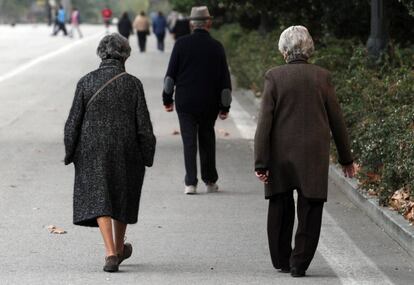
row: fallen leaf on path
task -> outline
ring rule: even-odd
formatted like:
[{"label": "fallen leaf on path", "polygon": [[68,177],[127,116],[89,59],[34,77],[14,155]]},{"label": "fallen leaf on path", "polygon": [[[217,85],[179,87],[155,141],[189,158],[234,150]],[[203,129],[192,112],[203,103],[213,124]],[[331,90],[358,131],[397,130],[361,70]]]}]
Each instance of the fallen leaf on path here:
[{"label": "fallen leaf on path", "polygon": [[219,129],[219,131],[218,131],[221,136],[226,137],[230,136],[230,133],[223,129]]},{"label": "fallen leaf on path", "polygon": [[174,130],[172,133],[172,135],[180,135],[180,132],[178,130]]},{"label": "fallen leaf on path", "polygon": [[67,232],[61,228],[57,227],[53,225],[49,225],[47,228],[51,234],[66,234]]}]

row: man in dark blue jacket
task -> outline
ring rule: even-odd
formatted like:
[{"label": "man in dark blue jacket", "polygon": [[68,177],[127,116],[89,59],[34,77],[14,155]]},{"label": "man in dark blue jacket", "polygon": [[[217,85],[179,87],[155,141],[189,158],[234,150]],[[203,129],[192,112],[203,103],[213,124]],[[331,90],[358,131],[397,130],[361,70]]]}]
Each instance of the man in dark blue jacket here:
[{"label": "man in dark blue jacket", "polygon": [[162,12],[158,12],[158,14],[153,20],[153,31],[157,38],[157,46],[159,51],[164,51],[164,43],[167,27],[167,21]]},{"label": "man in dark blue jacket", "polygon": [[227,118],[231,102],[231,82],[224,49],[221,43],[212,38],[209,33],[212,24],[212,20],[207,7],[194,7],[191,12],[191,26],[194,33],[181,38],[176,42],[172,52],[164,84],[163,100],[166,111],[171,113],[174,109],[174,101],[173,96],[175,88],[175,103],[178,115],[184,148],[186,174],[185,179],[185,194],[195,194],[197,190],[197,139],[200,150],[201,177],[207,188],[207,192],[218,192],[218,187],[216,183],[218,179],[215,157],[215,122],[218,116],[223,120]]}]

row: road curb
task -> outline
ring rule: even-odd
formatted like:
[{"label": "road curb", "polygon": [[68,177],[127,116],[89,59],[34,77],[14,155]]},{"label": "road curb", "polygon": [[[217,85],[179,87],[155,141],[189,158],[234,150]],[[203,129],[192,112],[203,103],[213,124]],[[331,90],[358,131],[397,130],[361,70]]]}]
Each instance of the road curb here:
[{"label": "road curb", "polygon": [[353,203],[364,212],[381,228],[405,250],[412,256],[414,256],[414,227],[398,213],[387,208],[379,206],[377,198],[368,196],[359,190],[356,180],[349,180],[343,176],[338,166],[331,164],[329,170],[329,178]]},{"label": "road curb", "polygon": [[[408,254],[414,257],[414,227],[398,213],[387,208],[379,206],[378,199],[366,195],[358,189],[358,185],[355,179],[351,180],[344,177],[339,167],[331,163],[329,170],[329,179],[360,209],[375,223],[404,249]],[[253,94],[253,91],[242,89],[237,91],[237,95],[247,98],[259,110],[261,100]]]}]

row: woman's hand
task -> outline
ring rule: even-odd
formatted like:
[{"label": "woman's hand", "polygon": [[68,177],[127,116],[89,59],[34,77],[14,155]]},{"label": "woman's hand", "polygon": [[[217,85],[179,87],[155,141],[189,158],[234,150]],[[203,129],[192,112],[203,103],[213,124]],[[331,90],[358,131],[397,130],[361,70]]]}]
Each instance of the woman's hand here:
[{"label": "woman's hand", "polygon": [[171,105],[165,105],[164,108],[165,106],[165,111],[168,112],[173,112],[174,110],[174,104],[169,104]]},{"label": "woman's hand", "polygon": [[345,177],[352,178],[355,176],[356,171],[356,167],[355,163],[353,163],[349,165],[342,166],[342,169],[344,173]]},{"label": "woman's hand", "polygon": [[269,175],[269,171],[267,170],[260,170],[255,172],[256,176],[260,181],[266,184],[268,184]]},{"label": "woman's hand", "polygon": [[228,118],[228,112],[222,112],[222,110],[219,114],[219,118],[222,120],[224,120]]}]

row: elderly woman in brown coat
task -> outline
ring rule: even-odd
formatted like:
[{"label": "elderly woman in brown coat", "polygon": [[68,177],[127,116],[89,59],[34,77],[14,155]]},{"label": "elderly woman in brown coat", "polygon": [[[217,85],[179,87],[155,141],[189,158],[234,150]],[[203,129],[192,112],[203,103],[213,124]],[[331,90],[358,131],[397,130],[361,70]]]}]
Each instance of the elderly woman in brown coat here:
[{"label": "elderly woman in brown coat", "polygon": [[137,223],[141,191],[146,167],[152,167],[156,142],[146,103],[143,87],[139,79],[125,72],[125,62],[129,56],[131,49],[127,39],[118,34],[112,34],[104,37],[99,44],[97,52],[102,61],[99,68],[82,77],[78,83],[73,103],[65,126],[64,137],[66,154],[65,159],[65,164],[75,163],[75,178],[73,208],[73,223],[80,226],[99,227],[102,234],[106,250],[106,257],[104,271],[111,272],[116,272],[120,263],[132,255],[132,244],[123,242],[127,225]]},{"label": "elderly woman in brown coat", "polygon": [[[337,148],[340,162],[346,176],[353,177],[355,170],[346,127],[335,92],[330,73],[324,69],[307,62],[314,50],[313,41],[307,29],[302,26],[291,26],[280,35],[279,49],[288,64],[270,70],[266,73],[262,104],[255,139],[255,168],[257,177],[265,184],[265,196],[269,201],[268,224],[268,235],[270,252],[273,265],[282,272],[290,272],[293,277],[303,277],[316,251],[320,233],[323,205],[327,198],[330,141],[331,132]],[[295,238],[295,246],[293,250],[291,244],[295,213],[293,192],[296,188],[298,195],[297,211],[298,215],[298,226]]]}]

